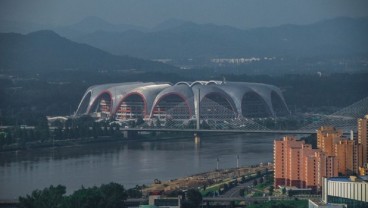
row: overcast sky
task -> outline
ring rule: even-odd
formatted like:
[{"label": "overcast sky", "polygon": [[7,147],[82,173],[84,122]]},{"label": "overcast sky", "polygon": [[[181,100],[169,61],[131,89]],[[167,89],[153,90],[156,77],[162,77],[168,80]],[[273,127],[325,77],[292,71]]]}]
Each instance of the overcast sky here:
[{"label": "overcast sky", "polygon": [[55,25],[60,26],[75,23],[88,16],[96,16],[112,23],[125,23],[148,27],[151,27],[167,19],[174,18],[192,21],[198,23],[210,23],[235,26],[239,28],[247,28],[269,26],[275,26],[283,24],[306,24],[339,16],[359,17],[368,15],[368,0],[0,0],[0,19],[5,20],[36,23],[48,25]]}]

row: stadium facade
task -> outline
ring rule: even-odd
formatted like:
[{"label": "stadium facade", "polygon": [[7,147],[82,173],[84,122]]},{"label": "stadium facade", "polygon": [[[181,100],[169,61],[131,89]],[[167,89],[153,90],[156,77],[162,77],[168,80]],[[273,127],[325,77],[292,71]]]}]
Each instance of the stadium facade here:
[{"label": "stadium facade", "polygon": [[147,83],[135,82],[97,85],[89,87],[85,93],[80,103],[76,112],[76,116],[85,115],[87,114],[97,118],[113,118],[117,120],[127,120],[141,118],[148,119],[152,118],[163,120],[171,119],[176,120],[183,120],[197,118],[198,112],[201,119],[217,119],[258,118],[284,116],[290,114],[280,89],[274,86],[260,83],[235,82],[215,81],[196,81],[194,82],[179,82],[173,85],[169,83],[157,83],[151,82]]}]

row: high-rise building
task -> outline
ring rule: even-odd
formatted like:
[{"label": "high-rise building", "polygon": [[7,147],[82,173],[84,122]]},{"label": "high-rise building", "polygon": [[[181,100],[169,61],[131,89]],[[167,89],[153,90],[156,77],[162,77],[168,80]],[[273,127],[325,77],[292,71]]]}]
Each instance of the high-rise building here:
[{"label": "high-rise building", "polygon": [[274,167],[275,187],[282,186],[293,186],[299,188],[310,188],[317,191],[321,186],[322,181],[322,177],[332,177],[338,175],[337,163],[334,156],[328,156],[319,149],[312,149],[311,145],[305,143],[292,137],[285,137],[281,140],[274,140]]},{"label": "high-rise building", "polygon": [[290,180],[288,176],[291,171],[290,168],[289,161],[289,149],[292,148],[297,148],[301,146],[301,144],[304,144],[304,140],[302,143],[291,137],[284,137],[282,141],[275,140],[274,143],[274,170],[275,184],[280,185],[285,185],[290,183]]},{"label": "high-rise building", "polygon": [[335,128],[331,126],[322,126],[321,128],[317,130],[317,148],[322,150],[327,156],[334,156],[335,152],[335,144],[339,142],[337,141],[340,141],[342,135],[342,131]]},{"label": "high-rise building", "polygon": [[317,147],[323,151],[327,156],[335,156],[338,163],[338,172],[342,175],[346,175],[359,174],[359,167],[362,167],[363,163],[363,145],[355,140],[352,133],[350,140],[342,137],[342,131],[330,126],[325,126],[318,129],[317,134]]},{"label": "high-rise building", "polygon": [[348,175],[346,176],[352,175],[359,174],[359,167],[363,167],[363,156],[362,145],[353,140],[342,139],[337,143],[335,145],[335,154],[338,164],[338,172],[342,175]]},{"label": "high-rise building", "polygon": [[318,190],[321,186],[322,182],[322,177],[333,177],[338,175],[338,168],[336,160],[337,159],[333,156],[326,156],[323,152],[318,149],[314,149],[313,152],[308,152],[313,154],[305,154],[303,158],[303,179],[304,179],[302,188],[310,188],[314,190]]},{"label": "high-rise building", "polygon": [[358,119],[358,143],[362,144],[363,152],[363,164],[367,164],[368,162],[368,115],[364,115],[366,116],[363,118]]}]

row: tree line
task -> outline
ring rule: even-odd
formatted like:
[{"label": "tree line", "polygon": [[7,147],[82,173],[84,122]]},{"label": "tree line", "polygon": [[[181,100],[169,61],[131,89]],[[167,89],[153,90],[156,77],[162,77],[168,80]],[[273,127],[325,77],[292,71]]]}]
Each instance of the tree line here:
[{"label": "tree line", "polygon": [[[103,184],[99,187],[95,186],[87,188],[83,187],[75,191],[71,195],[66,195],[66,187],[61,185],[48,187],[41,190],[35,190],[30,194],[19,197],[19,208],[93,208],[97,207],[104,208],[122,208],[126,207],[126,200],[130,198],[143,198],[142,190],[146,186],[139,186],[129,189],[125,189],[123,185],[112,182],[108,184]],[[200,206],[202,202],[202,196],[197,189],[190,189],[185,192],[181,191],[175,192],[175,194],[170,197],[176,197],[180,194],[182,197],[181,207],[185,208],[196,208]]]},{"label": "tree line", "polygon": [[123,185],[116,183],[111,183],[107,184],[104,184],[98,187],[96,186],[88,188],[83,187],[75,191],[70,195],[66,195],[66,187],[61,185],[55,186],[51,186],[42,190],[35,190],[29,195],[19,197],[19,206],[17,207],[24,208],[76,208],[83,207],[87,208],[91,207],[96,207],[117,208],[126,207],[125,202],[127,198],[142,198],[141,188],[143,188],[139,186],[126,190]]},{"label": "tree line", "polygon": [[45,116],[40,116],[35,126],[16,125],[11,127],[0,130],[0,149],[7,145],[17,144],[19,148],[25,148],[26,144],[34,142],[43,143],[50,143],[56,141],[71,140],[75,139],[88,138],[93,138],[95,139],[99,137],[106,136],[120,138],[123,136],[119,128],[121,127],[117,124],[112,124],[107,121],[101,122],[96,122],[92,117],[88,116],[84,116],[76,118],[70,118],[63,122],[57,120],[53,124],[53,130],[51,131],[49,127],[47,119]]}]

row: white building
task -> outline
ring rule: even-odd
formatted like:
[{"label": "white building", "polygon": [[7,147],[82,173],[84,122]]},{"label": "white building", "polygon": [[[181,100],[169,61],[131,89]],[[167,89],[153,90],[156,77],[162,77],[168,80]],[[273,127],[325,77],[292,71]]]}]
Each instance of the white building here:
[{"label": "white building", "polygon": [[348,208],[357,208],[368,207],[368,185],[367,178],[358,178],[354,176],[349,177],[351,178],[341,177],[327,178],[323,178],[322,193],[322,198],[323,202],[327,203],[346,204]]}]

